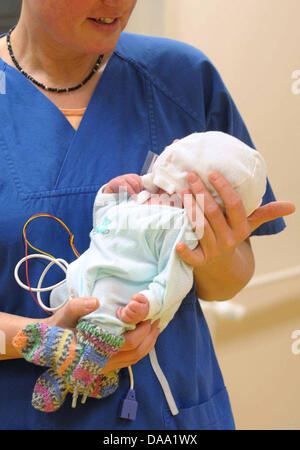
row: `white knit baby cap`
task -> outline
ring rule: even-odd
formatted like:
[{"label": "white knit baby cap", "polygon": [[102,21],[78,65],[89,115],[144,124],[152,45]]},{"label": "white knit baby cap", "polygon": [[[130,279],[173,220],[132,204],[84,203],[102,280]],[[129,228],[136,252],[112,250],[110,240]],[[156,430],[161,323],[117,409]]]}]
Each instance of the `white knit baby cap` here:
[{"label": "white knit baby cap", "polygon": [[171,195],[176,192],[179,196],[181,190],[189,187],[186,178],[189,173],[196,172],[201,178],[212,195],[223,211],[225,211],[223,202],[214,188],[208,180],[208,175],[215,170],[221,173],[241,197],[248,217],[260,205],[266,189],[267,173],[265,162],[261,154],[233,136],[217,131],[211,131],[200,133],[194,133],[167,147],[158,157],[153,165],[152,172],[141,177],[143,185],[147,191],[155,194],[160,187]]}]

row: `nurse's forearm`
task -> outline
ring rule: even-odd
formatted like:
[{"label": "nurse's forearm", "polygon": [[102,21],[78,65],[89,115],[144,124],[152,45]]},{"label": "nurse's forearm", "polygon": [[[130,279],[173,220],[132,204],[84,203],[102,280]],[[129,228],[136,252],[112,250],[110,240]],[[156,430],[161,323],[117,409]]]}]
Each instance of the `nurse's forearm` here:
[{"label": "nurse's forearm", "polygon": [[0,312],[0,361],[2,360],[22,358],[22,357],[13,346],[11,342],[14,336],[23,328],[27,325],[31,323],[37,322],[41,322],[41,319],[33,319],[15,315]]},{"label": "nurse's forearm", "polygon": [[248,239],[239,245],[231,255],[217,261],[213,264],[194,269],[194,273],[197,295],[200,299],[208,301],[219,301],[228,300],[235,296],[250,280],[254,272],[255,265],[254,256],[251,247],[250,241]]}]

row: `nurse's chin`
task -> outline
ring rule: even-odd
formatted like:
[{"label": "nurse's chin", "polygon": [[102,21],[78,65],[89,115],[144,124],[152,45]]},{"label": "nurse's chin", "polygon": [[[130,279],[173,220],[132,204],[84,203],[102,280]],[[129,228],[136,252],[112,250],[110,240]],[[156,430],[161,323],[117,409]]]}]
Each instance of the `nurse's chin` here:
[{"label": "nurse's chin", "polygon": [[[82,47],[85,53],[98,55],[102,54],[107,55],[105,54],[113,53],[120,37],[122,29],[120,28],[113,33],[103,33],[100,31],[94,30],[93,27],[87,26],[89,27],[85,27],[83,43]],[[85,29],[89,28],[88,33]]]}]

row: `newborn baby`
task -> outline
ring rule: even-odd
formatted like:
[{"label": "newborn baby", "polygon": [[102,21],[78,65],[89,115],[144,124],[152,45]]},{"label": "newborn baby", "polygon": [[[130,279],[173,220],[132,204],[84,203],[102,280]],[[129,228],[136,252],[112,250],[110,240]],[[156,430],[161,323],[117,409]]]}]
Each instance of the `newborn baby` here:
[{"label": "newborn baby", "polygon": [[[50,297],[50,306],[55,307],[68,297],[98,297],[101,305],[97,310],[81,319],[76,329],[76,337],[72,331],[38,324],[28,326],[17,336],[16,345],[26,359],[52,368],[37,381],[33,396],[33,406],[43,411],[57,410],[61,405],[68,391],[80,393],[97,398],[105,397],[115,391],[118,385],[117,370],[106,377],[100,375],[110,356],[118,351],[124,340],[122,335],[142,320],[161,320],[159,325],[161,332],[168,325],[193,284],[193,269],[178,256],[175,247],[177,243],[184,242],[193,250],[198,244],[198,239],[193,231],[186,212],[181,203],[180,192],[188,186],[186,179],[189,172],[197,172],[224,212],[223,202],[208,181],[208,175],[214,170],[219,171],[231,184],[241,197],[248,216],[259,206],[266,188],[266,167],[261,155],[234,137],[218,132],[193,134],[167,147],[155,161],[152,172],[142,177],[132,174],[115,178],[99,190],[94,203],[93,216],[93,228],[90,234],[90,247],[67,268],[66,284],[53,290]],[[132,187],[135,182],[134,195],[119,190],[120,187]],[[45,389],[52,403],[46,406]]]},{"label": "newborn baby", "polygon": [[[176,244],[183,241],[192,249],[198,245],[198,240],[192,229],[180,197],[180,192],[189,186],[186,179],[189,172],[197,172],[220,207],[225,212],[223,201],[208,180],[208,175],[214,170],[219,171],[230,183],[240,196],[248,216],[260,205],[266,188],[266,166],[262,155],[237,139],[221,132],[193,133],[167,147],[156,160],[150,173],[141,177],[133,174],[115,178],[99,190],[95,200],[93,213],[94,227],[90,235],[91,239],[90,249],[85,253],[85,261],[81,258],[74,262],[67,276],[67,284],[75,290],[74,295],[79,296],[91,294],[101,299],[101,305],[98,311],[92,313],[89,317],[98,321],[109,331],[118,335],[133,327],[123,322],[130,320],[137,324],[148,313],[144,320],[160,318],[160,328],[162,332],[177,310],[182,300],[192,287],[193,281],[191,268],[177,254],[175,248]],[[121,187],[131,187],[134,192],[130,199],[119,192]],[[149,248],[157,253],[154,261],[149,262]],[[55,300],[53,291],[52,298],[53,307],[63,300]],[[108,297],[104,300],[105,292]]]}]

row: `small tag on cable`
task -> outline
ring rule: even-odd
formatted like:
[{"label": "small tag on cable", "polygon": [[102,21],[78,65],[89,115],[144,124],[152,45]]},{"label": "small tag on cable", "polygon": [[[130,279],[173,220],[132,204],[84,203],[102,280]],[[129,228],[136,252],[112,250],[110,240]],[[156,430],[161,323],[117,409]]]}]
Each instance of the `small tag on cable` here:
[{"label": "small tag on cable", "polygon": [[142,176],[148,173],[151,173],[152,169],[153,166],[155,162],[159,155],[158,155],[153,152],[149,150],[145,161],[141,171],[140,174],[140,176]]},{"label": "small tag on cable", "polygon": [[136,400],[135,393],[134,389],[130,389],[127,394],[126,398],[122,401],[120,411],[119,417],[123,419],[131,420],[135,420],[138,406],[138,402]]}]

